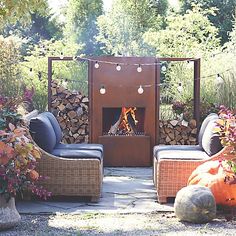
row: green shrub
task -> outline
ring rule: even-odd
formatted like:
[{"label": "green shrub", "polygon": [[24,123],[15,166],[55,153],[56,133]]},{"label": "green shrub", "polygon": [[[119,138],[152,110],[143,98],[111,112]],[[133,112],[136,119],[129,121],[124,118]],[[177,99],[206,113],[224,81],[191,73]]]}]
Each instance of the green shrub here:
[{"label": "green shrub", "polygon": [[19,63],[20,57],[19,53],[20,43],[19,39],[15,37],[8,37],[4,38],[3,36],[0,36],[0,86],[1,96],[15,97],[22,93],[21,86],[22,81],[21,76],[21,74],[19,68]]}]

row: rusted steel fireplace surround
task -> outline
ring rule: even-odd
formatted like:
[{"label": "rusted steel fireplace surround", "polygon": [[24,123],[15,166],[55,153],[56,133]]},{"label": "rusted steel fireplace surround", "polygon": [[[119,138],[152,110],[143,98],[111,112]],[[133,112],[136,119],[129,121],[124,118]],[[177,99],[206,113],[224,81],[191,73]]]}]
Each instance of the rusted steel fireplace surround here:
[{"label": "rusted steel fireplace surround", "polygon": [[[179,61],[190,60],[194,61],[194,115],[198,125],[199,123],[200,85],[200,59],[182,58],[165,58],[143,57],[108,57],[95,57],[88,59],[89,81],[89,98],[90,120],[89,137],[91,143],[99,143],[104,145],[104,166],[119,167],[117,166],[143,167],[152,165],[152,147],[158,143],[159,125],[159,107],[160,95],[159,91],[160,77],[160,61]],[[72,57],[66,57],[62,59],[58,57],[51,57],[48,59],[49,89],[52,77],[52,60],[72,60]],[[49,105],[51,99],[50,88],[49,90]]]},{"label": "rusted steel fireplace surround", "polygon": [[[160,68],[158,59],[154,58],[128,57],[98,57],[97,61],[108,61],[113,63],[100,63],[98,69],[95,65],[96,61],[90,63],[90,72],[89,76],[90,92],[90,132],[91,142],[104,144],[104,166],[151,166],[151,148],[156,142],[156,135],[157,103],[156,84],[159,83],[159,78],[157,78]],[[141,72],[136,71],[140,63],[141,67]],[[105,90],[104,94],[99,93],[101,88]]]}]

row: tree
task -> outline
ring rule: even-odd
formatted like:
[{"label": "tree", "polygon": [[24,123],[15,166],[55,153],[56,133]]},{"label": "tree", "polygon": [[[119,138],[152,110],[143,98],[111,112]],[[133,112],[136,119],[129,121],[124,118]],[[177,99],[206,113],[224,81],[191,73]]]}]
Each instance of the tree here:
[{"label": "tree", "polygon": [[[217,69],[216,64],[211,64],[212,59],[211,56],[214,50],[218,50],[220,45],[217,36],[218,31],[216,27],[212,25],[207,16],[213,11],[211,10],[203,10],[198,6],[197,6],[183,15],[177,15],[173,14],[167,17],[167,27],[163,30],[156,31],[152,29],[148,32],[144,34],[144,41],[149,45],[154,48],[158,57],[169,57],[202,58],[201,71],[204,76],[212,73],[211,69]],[[179,100],[185,102],[193,97],[193,79],[192,81],[193,73],[193,63],[185,61],[181,63],[171,63],[167,65],[168,68],[165,74],[166,75],[165,80],[169,87],[161,87],[163,95],[175,100]],[[211,77],[211,81],[207,80],[207,85],[202,82],[203,86],[201,92],[204,96],[203,100],[207,99],[210,101],[215,95],[215,91],[212,86],[214,82]],[[179,90],[177,85],[181,84],[181,93]]]},{"label": "tree", "polygon": [[156,14],[158,15],[165,16],[167,15],[167,11],[169,6],[168,0],[150,0],[150,6],[155,9],[156,9]]},{"label": "tree", "polygon": [[24,26],[22,23],[18,22],[15,24],[10,24],[4,27],[2,34],[6,37],[12,35],[16,35],[19,37],[24,39],[22,42],[21,48],[21,52],[22,56],[30,54],[30,50],[29,49],[33,48],[34,44],[38,44],[41,40],[47,39],[48,40],[52,39],[57,40],[62,39],[63,35],[62,33],[61,24],[58,23],[57,18],[53,16],[49,13],[43,16],[36,13],[32,13],[34,14],[31,14],[31,22]]},{"label": "tree", "polygon": [[75,42],[83,45],[82,51],[79,53],[83,53],[86,55],[96,55],[100,54],[100,49],[98,44],[96,41],[95,36],[97,35],[98,31],[96,23],[97,17],[103,13],[103,0],[69,0],[68,6],[66,14],[66,23],[64,31],[65,36]]},{"label": "tree", "polygon": [[36,13],[32,14],[32,25],[30,28],[30,33],[29,31],[30,36],[37,34],[39,35],[41,39],[45,39],[49,40],[53,38],[57,40],[58,39],[62,39],[62,26],[59,22],[58,24],[57,18],[52,15],[53,14],[48,13],[44,16],[43,16]]},{"label": "tree", "polygon": [[203,0],[180,0],[182,6],[181,7],[183,13],[185,13],[188,9],[192,9],[195,3],[196,4],[200,4],[202,7],[202,9],[209,9],[213,7],[217,9],[216,14],[212,15],[212,14],[208,15],[209,20],[219,29],[219,35],[221,39],[221,43],[222,45],[227,41],[229,40],[229,34],[232,30],[234,17],[235,17],[235,13],[236,1],[234,0],[207,0],[209,1]]},{"label": "tree", "polygon": [[112,9],[104,15],[100,16],[98,19],[99,34],[97,40],[103,44],[104,44],[104,51],[109,54],[116,55],[121,55],[125,56],[132,55],[150,55],[154,53],[151,50],[142,40],[142,36],[148,29],[152,28],[159,29],[161,23],[162,25],[161,17],[156,15],[156,9],[151,6],[149,0],[115,0],[112,5]]},{"label": "tree", "polygon": [[47,1],[45,0],[23,0],[19,1],[13,0],[4,0],[0,1],[0,28],[4,27],[6,23],[15,23],[20,20],[21,22],[25,22],[25,23],[30,20],[30,15],[32,12],[36,12],[36,11],[42,14],[47,6]]},{"label": "tree", "polygon": [[156,55],[166,57],[190,57],[201,56],[211,51],[215,48],[219,47],[219,41],[217,38],[218,29],[210,23],[207,16],[214,11],[210,10],[203,10],[198,6],[197,6],[183,15],[178,15],[172,14],[167,17],[167,25],[166,29],[161,30],[157,31],[150,29],[144,36],[144,41],[156,49]]}]

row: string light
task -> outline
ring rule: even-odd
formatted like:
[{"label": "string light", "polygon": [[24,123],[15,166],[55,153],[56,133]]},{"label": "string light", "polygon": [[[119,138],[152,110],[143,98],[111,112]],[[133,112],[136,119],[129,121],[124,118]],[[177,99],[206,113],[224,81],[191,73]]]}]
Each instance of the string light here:
[{"label": "string light", "polygon": [[62,86],[65,87],[67,87],[68,83],[68,79],[64,79],[62,82]]},{"label": "string light", "polygon": [[61,52],[60,57],[60,59],[63,59],[64,57],[63,52]]},{"label": "string light", "polygon": [[38,77],[41,82],[42,76],[42,72],[40,70],[38,73]]},{"label": "string light", "polygon": [[102,85],[100,89],[100,94],[104,95],[106,92],[105,86]]},{"label": "string light", "polygon": [[216,75],[215,84],[218,86],[224,83],[224,81],[222,77],[221,78],[220,74],[218,74]]},{"label": "string light", "polygon": [[141,73],[142,72],[142,68],[140,64],[139,65],[137,68],[137,72]]},{"label": "string light", "polygon": [[183,91],[182,83],[180,81],[177,88],[177,89],[179,93],[182,93]]},{"label": "string light", "polygon": [[29,75],[32,76],[33,74],[33,69],[31,67],[29,70]]},{"label": "string light", "polygon": [[118,64],[117,63],[116,70],[119,71],[121,70],[121,66]]},{"label": "string light", "polygon": [[144,90],[142,86],[140,85],[138,89],[138,93],[141,94],[143,94]]},{"label": "string light", "polygon": [[167,69],[165,65],[164,64],[161,68],[162,72],[166,72]]},{"label": "string light", "polygon": [[191,64],[192,61],[191,60],[187,60],[187,68],[190,69],[192,68],[192,62]]},{"label": "string light", "polygon": [[97,60],[94,65],[95,68],[98,69],[100,65],[99,64]]},{"label": "string light", "polygon": [[[162,65],[161,68],[162,71],[166,71],[167,67],[161,63],[157,62],[153,63],[144,63],[140,64],[132,63],[120,63],[108,61],[98,60],[77,56],[75,56],[70,58],[72,58],[72,60],[76,60],[77,62],[82,61],[90,61],[95,62],[95,65],[98,64],[99,68],[101,63],[107,64],[116,65],[116,70],[119,71],[121,70],[121,65],[124,66],[135,65],[137,66],[137,72],[139,67],[140,66],[142,70],[142,65],[148,65],[152,66],[157,65]],[[201,76],[201,78],[197,78],[197,80],[215,76],[215,82],[216,84],[220,84],[225,83],[223,79],[220,75],[234,70],[234,68],[229,68],[224,71],[221,71],[220,74],[212,74],[205,76]],[[151,85],[153,84],[147,85],[143,85],[139,87],[140,91],[142,91],[143,87],[162,86],[167,85],[165,84],[170,85],[170,83],[159,83],[161,84]],[[37,74],[40,81],[42,80],[42,75],[48,76],[47,75],[49,74],[43,71],[37,71],[39,72],[34,72]],[[29,75],[30,75],[34,74],[33,68],[23,64],[20,65],[29,69]],[[70,82],[74,82],[84,84],[86,81],[87,85],[89,83],[87,81],[73,80],[69,80]],[[177,88],[179,92],[183,92],[183,88],[181,84],[181,87],[179,82],[179,86]],[[191,64],[190,62],[194,61],[194,59],[188,59],[184,60],[189,64]],[[61,51],[60,59],[64,59],[63,53]],[[106,90],[104,86],[105,91],[106,93]]]}]

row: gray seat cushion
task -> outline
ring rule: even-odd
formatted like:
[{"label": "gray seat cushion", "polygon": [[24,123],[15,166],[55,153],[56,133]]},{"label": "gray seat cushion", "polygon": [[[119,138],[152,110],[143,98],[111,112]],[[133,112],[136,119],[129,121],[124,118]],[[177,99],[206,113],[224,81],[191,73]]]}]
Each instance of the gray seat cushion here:
[{"label": "gray seat cushion", "polygon": [[62,134],[60,126],[57,120],[53,114],[49,112],[44,112],[39,115],[44,116],[46,116],[49,120],[50,121],[55,133],[56,137],[56,143],[59,143],[60,142],[62,138]]},{"label": "gray seat cushion", "polygon": [[162,150],[157,153],[157,157],[155,157],[159,160],[164,159],[183,160],[203,160],[209,158],[209,157],[204,151],[198,150]]},{"label": "gray seat cushion", "polygon": [[102,153],[100,151],[96,150],[87,150],[69,149],[55,149],[50,153],[56,156],[67,158],[76,159],[97,159],[101,161],[102,159]]},{"label": "gray seat cushion", "polygon": [[198,137],[198,143],[200,146],[201,148],[202,146],[202,140],[204,132],[210,120],[218,118],[218,115],[215,113],[210,113],[204,120],[201,125],[201,126]]},{"label": "gray seat cushion", "polygon": [[83,150],[96,150],[101,152],[102,154],[103,152],[103,145],[99,144],[89,144],[85,143],[77,144],[66,144],[60,143],[55,146],[55,149],[66,149]]},{"label": "gray seat cushion", "polygon": [[184,150],[190,151],[193,150],[197,150],[202,151],[203,149],[198,145],[156,145],[158,146],[154,146],[153,151],[153,156],[157,158],[158,152],[163,151],[167,151]]},{"label": "gray seat cushion", "polygon": [[31,135],[38,146],[47,152],[51,153],[54,148],[56,144],[56,136],[53,128],[51,124],[51,123],[47,117],[42,115],[38,115],[37,117],[31,119],[30,122],[30,131]]},{"label": "gray seat cushion", "polygon": [[210,156],[211,156],[219,152],[223,147],[221,144],[220,139],[218,134],[214,133],[214,129],[216,126],[217,117],[209,121],[204,132],[202,139],[202,146],[205,152]]}]

